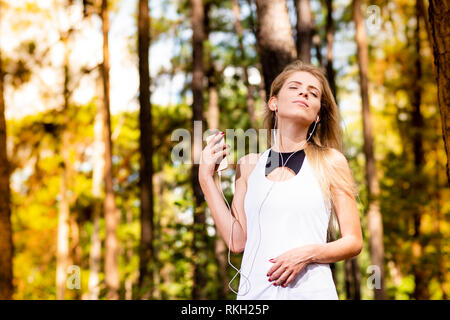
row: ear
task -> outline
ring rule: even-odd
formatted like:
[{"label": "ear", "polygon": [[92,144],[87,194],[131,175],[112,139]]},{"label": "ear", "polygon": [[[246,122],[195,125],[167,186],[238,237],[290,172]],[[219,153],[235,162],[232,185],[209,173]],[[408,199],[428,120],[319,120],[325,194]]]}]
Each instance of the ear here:
[{"label": "ear", "polygon": [[268,102],[269,109],[272,111],[276,111],[278,109],[277,106],[277,101],[276,97],[271,97]]}]

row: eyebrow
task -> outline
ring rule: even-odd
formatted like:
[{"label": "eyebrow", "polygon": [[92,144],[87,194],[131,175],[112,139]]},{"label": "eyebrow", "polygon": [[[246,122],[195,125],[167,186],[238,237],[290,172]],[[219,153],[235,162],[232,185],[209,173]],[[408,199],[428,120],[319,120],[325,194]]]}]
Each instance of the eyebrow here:
[{"label": "eyebrow", "polygon": [[[316,89],[320,94],[321,92],[317,87],[310,85],[308,85],[308,89],[310,87]],[[294,82],[294,83],[303,84],[301,82],[297,81],[291,81],[287,84]]]}]

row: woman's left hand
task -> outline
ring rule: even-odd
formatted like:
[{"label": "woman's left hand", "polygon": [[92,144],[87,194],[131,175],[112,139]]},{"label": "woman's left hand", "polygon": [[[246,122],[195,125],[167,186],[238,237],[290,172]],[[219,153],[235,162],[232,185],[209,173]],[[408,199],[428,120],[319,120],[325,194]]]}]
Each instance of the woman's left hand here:
[{"label": "woman's left hand", "polygon": [[274,264],[270,269],[267,274],[269,281],[274,281],[273,285],[280,285],[285,288],[312,260],[315,254],[314,253],[317,249],[317,245],[308,245],[296,248],[295,248],[288,251],[275,258],[268,260]]}]

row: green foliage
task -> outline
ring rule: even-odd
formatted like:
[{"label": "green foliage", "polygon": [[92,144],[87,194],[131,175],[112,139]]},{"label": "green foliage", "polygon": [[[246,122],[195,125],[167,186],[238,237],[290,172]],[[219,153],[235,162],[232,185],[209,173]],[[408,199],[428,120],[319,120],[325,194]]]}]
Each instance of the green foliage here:
[{"label": "green foliage", "polygon": [[[378,36],[370,38],[370,69],[371,115],[380,192],[380,209],[383,219],[386,288],[389,299],[412,299],[415,288],[414,267],[423,269],[427,279],[431,299],[443,299],[450,281],[448,256],[450,249],[450,194],[445,175],[446,155],[442,143],[441,121],[436,97],[437,93],[432,67],[433,57],[423,29],[420,35],[422,74],[420,79],[421,109],[425,124],[419,131],[422,136],[424,161],[420,171],[414,164],[415,157],[413,139],[417,133],[412,126],[411,115],[416,83],[412,76],[416,58],[413,14],[414,1],[379,1],[385,23]],[[96,99],[83,105],[69,104],[69,125],[65,127],[61,110],[53,109],[7,122],[9,157],[11,168],[11,205],[14,248],[14,282],[16,299],[53,299],[57,296],[55,283],[58,216],[62,167],[61,150],[68,148],[70,155],[69,207],[80,231],[81,267],[81,291],[68,291],[65,298],[74,299],[88,294],[89,258],[93,229],[92,218],[97,199],[92,196],[93,173],[92,152],[94,137],[94,123],[98,105]],[[206,224],[209,236],[199,245],[206,249],[195,256],[193,252],[194,230],[193,225],[194,205],[190,164],[172,162],[171,153],[178,141],[172,141],[171,133],[180,128],[192,130],[192,107],[189,99],[192,50],[189,20],[190,8],[188,0],[175,3],[179,17],[154,17],[151,21],[151,38],[153,42],[173,40],[175,45],[169,68],[161,69],[152,84],[164,76],[187,75],[179,104],[164,106],[152,105],[153,176],[155,265],[147,266],[154,274],[156,299],[191,299],[193,283],[193,262],[205,261],[207,282],[204,291],[210,299],[219,299],[223,284],[214,250],[214,242],[218,236],[209,215]],[[247,108],[247,91],[243,76],[243,66],[259,70],[259,60],[254,33],[256,12],[249,12],[241,18],[244,34],[245,59],[240,51],[229,1],[207,1],[209,8],[208,40],[204,42],[204,61],[206,70],[210,70],[219,95],[220,129],[239,129],[243,133],[252,126]],[[132,297],[138,296],[139,248],[141,235],[140,214],[140,189],[139,110],[117,113],[111,117],[112,133],[114,191],[121,221],[116,233],[119,241],[120,299],[130,294],[127,286],[132,283]],[[350,110],[341,109],[344,121],[344,149],[358,187],[357,201],[364,239],[363,250],[358,257],[362,299],[373,299],[373,291],[367,287],[368,268],[371,264],[367,215],[369,204],[364,151],[363,131],[358,99],[356,53],[350,50],[337,67],[338,103],[345,101],[355,107]],[[15,53],[4,60],[7,90],[16,90],[41,72],[39,61],[47,59],[40,41],[30,40],[19,44]],[[341,3],[336,3],[336,38],[343,42],[353,41],[352,12]],[[15,28],[28,28],[33,23],[22,19],[23,12],[50,15],[32,2],[14,12],[22,17],[14,21]],[[340,299],[346,299],[344,260],[336,263],[336,283]],[[222,178],[225,196],[230,204],[233,198],[232,187],[234,171],[232,166]],[[264,103],[256,84],[254,94],[257,123],[261,128]],[[321,6],[317,21],[320,37],[324,38],[325,12]],[[100,299],[106,299],[104,263],[102,258]],[[100,238],[104,257],[105,221],[102,214],[100,221]],[[63,129],[70,133],[69,145],[60,145]],[[240,265],[242,254],[231,254],[231,261],[236,267]],[[226,270],[228,282],[235,274],[235,270],[227,265]],[[136,48],[136,36],[131,35],[129,47]],[[205,112],[208,111],[208,92],[205,85]],[[236,162],[243,154],[232,153],[230,157]],[[119,1],[112,1],[113,10],[120,10]],[[416,215],[420,214],[419,228],[414,225]],[[227,300],[236,296],[227,288]],[[240,280],[238,276],[231,286],[236,289]],[[46,93],[57,100],[62,98],[54,93]],[[149,291],[147,283],[142,292]]]}]

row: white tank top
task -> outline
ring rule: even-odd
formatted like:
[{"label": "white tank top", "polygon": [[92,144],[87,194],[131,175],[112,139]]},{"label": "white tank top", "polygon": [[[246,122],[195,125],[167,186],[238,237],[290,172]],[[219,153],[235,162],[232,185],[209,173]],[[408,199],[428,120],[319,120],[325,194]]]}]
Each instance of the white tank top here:
[{"label": "white tank top", "polygon": [[[247,223],[247,239],[243,255],[237,300],[252,299],[338,299],[336,289],[329,264],[320,264],[316,263],[307,265],[287,287],[275,286],[268,280],[267,273],[273,264],[268,260],[274,258],[291,249],[310,244],[326,243],[330,211],[326,208],[321,189],[308,162],[306,154],[301,168],[297,175],[287,180],[274,182],[265,176],[265,166],[270,149],[267,149],[260,157],[247,182],[247,190],[244,201],[244,207]],[[258,215],[261,204],[273,183],[275,184],[264,202],[258,220]]]}]

